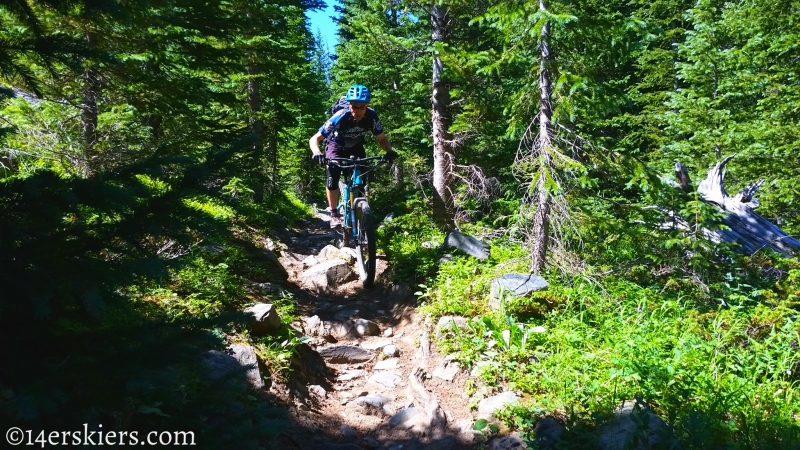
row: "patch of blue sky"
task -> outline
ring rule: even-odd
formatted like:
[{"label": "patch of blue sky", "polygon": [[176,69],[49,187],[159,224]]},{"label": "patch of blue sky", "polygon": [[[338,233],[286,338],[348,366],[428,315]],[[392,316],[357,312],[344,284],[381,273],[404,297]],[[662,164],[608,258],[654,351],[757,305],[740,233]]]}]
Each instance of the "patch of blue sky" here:
[{"label": "patch of blue sky", "polygon": [[324,10],[309,11],[306,13],[310,24],[309,28],[312,34],[316,35],[320,34],[323,47],[327,47],[329,53],[333,54],[338,40],[337,32],[338,25],[333,18],[339,14],[334,9],[334,5],[340,5],[339,0],[325,0],[326,6]]}]

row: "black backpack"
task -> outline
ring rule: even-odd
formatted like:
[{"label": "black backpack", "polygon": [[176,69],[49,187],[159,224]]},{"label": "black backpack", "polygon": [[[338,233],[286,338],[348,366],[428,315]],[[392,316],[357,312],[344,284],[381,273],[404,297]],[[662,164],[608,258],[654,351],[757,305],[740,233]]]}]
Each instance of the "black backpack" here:
[{"label": "black backpack", "polygon": [[339,111],[343,109],[349,108],[349,103],[345,100],[345,96],[341,96],[331,107],[328,112],[328,117],[331,117]]},{"label": "black backpack", "polygon": [[[330,118],[339,111],[344,109],[349,108],[349,103],[345,100],[345,96],[341,96],[331,107],[328,111],[328,117]],[[321,146],[324,152],[328,142],[329,138],[325,138],[322,142]]]}]

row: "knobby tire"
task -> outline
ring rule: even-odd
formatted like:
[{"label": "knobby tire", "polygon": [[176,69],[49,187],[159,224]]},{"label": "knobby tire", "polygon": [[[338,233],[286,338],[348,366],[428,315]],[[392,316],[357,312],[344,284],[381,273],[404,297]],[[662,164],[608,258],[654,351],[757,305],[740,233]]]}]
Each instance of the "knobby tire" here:
[{"label": "knobby tire", "polygon": [[356,220],[355,226],[358,238],[358,242],[356,246],[356,252],[358,268],[364,287],[371,287],[374,282],[376,267],[376,249],[375,232],[370,207],[365,201],[361,201],[355,206]]}]

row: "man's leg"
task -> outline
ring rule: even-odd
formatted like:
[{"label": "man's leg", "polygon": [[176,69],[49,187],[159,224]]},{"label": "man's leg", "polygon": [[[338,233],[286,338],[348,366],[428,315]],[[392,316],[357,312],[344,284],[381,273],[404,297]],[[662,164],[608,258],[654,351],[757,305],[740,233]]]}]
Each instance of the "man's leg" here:
[{"label": "man's leg", "polygon": [[339,190],[337,185],[337,189],[326,189],[327,194],[327,198],[331,211],[335,211],[337,207],[338,203]]},{"label": "man's leg", "polygon": [[330,207],[331,215],[330,224],[331,228],[335,228],[341,226],[343,221],[340,213],[338,210],[338,202],[339,192],[338,185],[342,170],[334,166],[329,166],[327,170],[326,191],[328,202]]}]

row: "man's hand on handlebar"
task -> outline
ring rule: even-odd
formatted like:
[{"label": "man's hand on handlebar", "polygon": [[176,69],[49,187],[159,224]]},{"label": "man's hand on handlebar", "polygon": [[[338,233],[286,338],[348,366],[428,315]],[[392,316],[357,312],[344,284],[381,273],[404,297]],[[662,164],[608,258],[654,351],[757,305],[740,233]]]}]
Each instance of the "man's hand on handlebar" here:
[{"label": "man's hand on handlebar", "polygon": [[311,156],[313,157],[312,158],[315,163],[324,166],[327,162],[324,154],[315,154]]},{"label": "man's hand on handlebar", "polygon": [[393,150],[388,150],[383,157],[383,159],[387,162],[391,163],[399,156],[398,153]]}]

